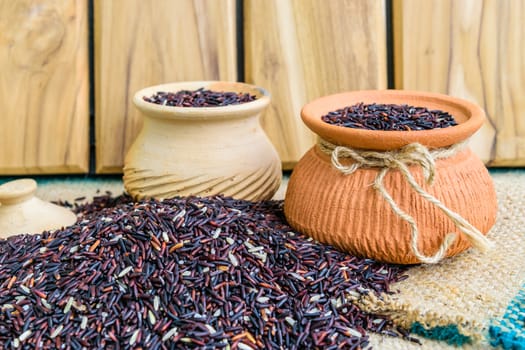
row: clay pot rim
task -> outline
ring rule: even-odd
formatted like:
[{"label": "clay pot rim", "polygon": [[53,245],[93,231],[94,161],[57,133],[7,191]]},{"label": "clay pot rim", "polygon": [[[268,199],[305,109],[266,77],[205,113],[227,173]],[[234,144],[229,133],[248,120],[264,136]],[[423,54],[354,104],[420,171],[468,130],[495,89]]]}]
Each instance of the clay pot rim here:
[{"label": "clay pot rim", "polygon": [[[258,110],[262,111],[270,102],[270,93],[263,88],[255,85],[240,82],[226,81],[182,81],[162,84],[146,87],[136,92],[133,98],[133,102],[138,109],[150,116],[160,118],[190,120],[215,119],[223,119],[240,118],[252,115]],[[194,90],[202,87],[212,90],[221,91],[248,92],[256,95],[257,99],[253,101],[235,105],[212,107],[179,107],[159,105],[142,100],[144,96],[150,96],[159,91],[177,92],[183,89]]]},{"label": "clay pot rim", "polygon": [[[325,96],[312,101],[305,105],[301,111],[301,117],[303,121],[311,130],[322,138],[335,144],[356,148],[378,150],[388,150],[397,149],[411,143],[418,142],[430,148],[437,148],[449,146],[467,139],[481,127],[485,119],[485,113],[479,106],[466,100],[442,94],[418,91],[402,90],[359,90]],[[416,131],[380,131],[349,128],[328,124],[320,118],[328,112],[359,102],[370,103],[383,103],[406,104],[444,110],[452,114],[456,119],[458,125],[450,127]]]}]

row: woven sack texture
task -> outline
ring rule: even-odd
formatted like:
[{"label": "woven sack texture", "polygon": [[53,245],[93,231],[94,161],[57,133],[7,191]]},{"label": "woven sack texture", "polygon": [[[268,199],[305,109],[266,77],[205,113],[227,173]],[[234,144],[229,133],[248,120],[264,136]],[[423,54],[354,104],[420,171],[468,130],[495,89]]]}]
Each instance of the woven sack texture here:
[{"label": "woven sack texture", "polygon": [[[485,349],[495,346],[505,349],[525,349],[525,171],[493,171],[492,175],[497,191],[499,208],[497,221],[488,236],[496,245],[489,253],[481,253],[472,249],[453,258],[447,259],[437,265],[420,265],[409,269],[407,273],[409,278],[392,286],[392,290],[400,292],[395,294],[378,296],[371,295],[356,302],[367,311],[391,315],[395,322],[433,340],[422,339],[424,349],[444,349],[461,347],[467,349]],[[377,349],[421,349],[421,346],[398,339],[392,339],[371,335],[371,344]]]}]

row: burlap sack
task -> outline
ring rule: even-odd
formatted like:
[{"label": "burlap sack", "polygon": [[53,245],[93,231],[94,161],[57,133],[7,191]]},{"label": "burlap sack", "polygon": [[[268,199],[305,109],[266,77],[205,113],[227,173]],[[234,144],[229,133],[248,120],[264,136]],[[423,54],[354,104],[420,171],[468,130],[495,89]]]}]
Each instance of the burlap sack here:
[{"label": "burlap sack", "polygon": [[356,301],[360,306],[371,312],[391,315],[395,322],[433,340],[422,339],[423,347],[402,340],[375,335],[371,335],[371,344],[376,349],[447,349],[459,346],[468,349],[485,349],[495,345],[505,349],[525,349],[525,171],[493,171],[492,175],[497,189],[499,208],[497,222],[488,235],[495,244],[494,249],[484,254],[474,250],[470,250],[456,257],[445,260],[439,264],[413,267],[408,272],[409,278],[392,286],[392,290],[399,290],[399,293],[377,297],[371,294],[367,297]]}]

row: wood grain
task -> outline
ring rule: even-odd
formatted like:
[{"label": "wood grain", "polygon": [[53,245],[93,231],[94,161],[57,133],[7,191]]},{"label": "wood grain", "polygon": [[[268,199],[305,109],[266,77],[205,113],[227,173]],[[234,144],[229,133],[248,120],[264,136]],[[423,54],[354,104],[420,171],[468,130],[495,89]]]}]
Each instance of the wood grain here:
[{"label": "wood grain", "polygon": [[0,127],[0,175],[59,173],[82,173],[88,171],[89,161],[89,112],[88,101],[89,73],[88,69],[87,0],[56,1],[50,0],[17,1],[0,0]]},{"label": "wood grain", "polygon": [[394,0],[395,56],[396,88],[424,90],[444,93],[470,100],[477,103],[485,109],[488,119],[484,126],[471,140],[471,147],[488,165],[499,166],[525,166],[525,72],[525,47],[523,43],[525,39],[525,2],[518,0],[487,0],[483,1],[471,0],[454,1],[448,0]]},{"label": "wood grain", "polygon": [[235,0],[114,0],[110,1],[94,0],[95,26],[96,149],[96,169],[98,173],[122,173],[123,161],[126,153],[142,125],[141,117],[131,101],[135,91],[148,86],[177,81],[206,80],[237,80]]},{"label": "wood grain", "polygon": [[290,169],[315,142],[315,137],[303,124],[300,118],[300,110],[305,103],[321,96],[350,90],[367,89],[382,89],[387,87],[386,64],[386,33],[385,2],[381,0],[352,0],[330,1],[306,0],[244,0],[244,18],[246,81],[267,88],[272,95],[272,104],[263,119],[263,126],[280,154],[284,168]]}]

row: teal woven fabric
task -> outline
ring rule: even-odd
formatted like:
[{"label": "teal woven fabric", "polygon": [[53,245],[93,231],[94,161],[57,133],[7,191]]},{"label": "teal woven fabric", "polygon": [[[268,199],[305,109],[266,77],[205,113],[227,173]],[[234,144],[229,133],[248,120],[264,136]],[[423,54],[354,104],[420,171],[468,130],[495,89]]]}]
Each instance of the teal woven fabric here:
[{"label": "teal woven fabric", "polygon": [[515,350],[525,350],[525,285],[524,285],[518,295],[513,299],[504,315],[501,319],[493,321],[489,329],[490,344],[493,346],[498,346],[504,349]]},{"label": "teal woven fabric", "polygon": [[[512,300],[505,313],[500,319],[493,320],[489,328],[488,339],[491,346],[506,350],[525,350],[525,284],[516,297]],[[415,322],[411,328],[411,332],[429,339],[443,341],[450,345],[458,347],[471,343],[471,338],[461,334],[457,326],[452,324],[447,326],[441,326],[430,328],[425,328],[420,322]]]},{"label": "teal woven fabric", "polygon": [[457,326],[458,325],[439,326],[428,329],[423,327],[422,323],[416,322],[411,326],[411,332],[429,339],[438,340],[443,341],[450,345],[458,346],[459,347],[472,342],[471,338],[461,334]]}]

